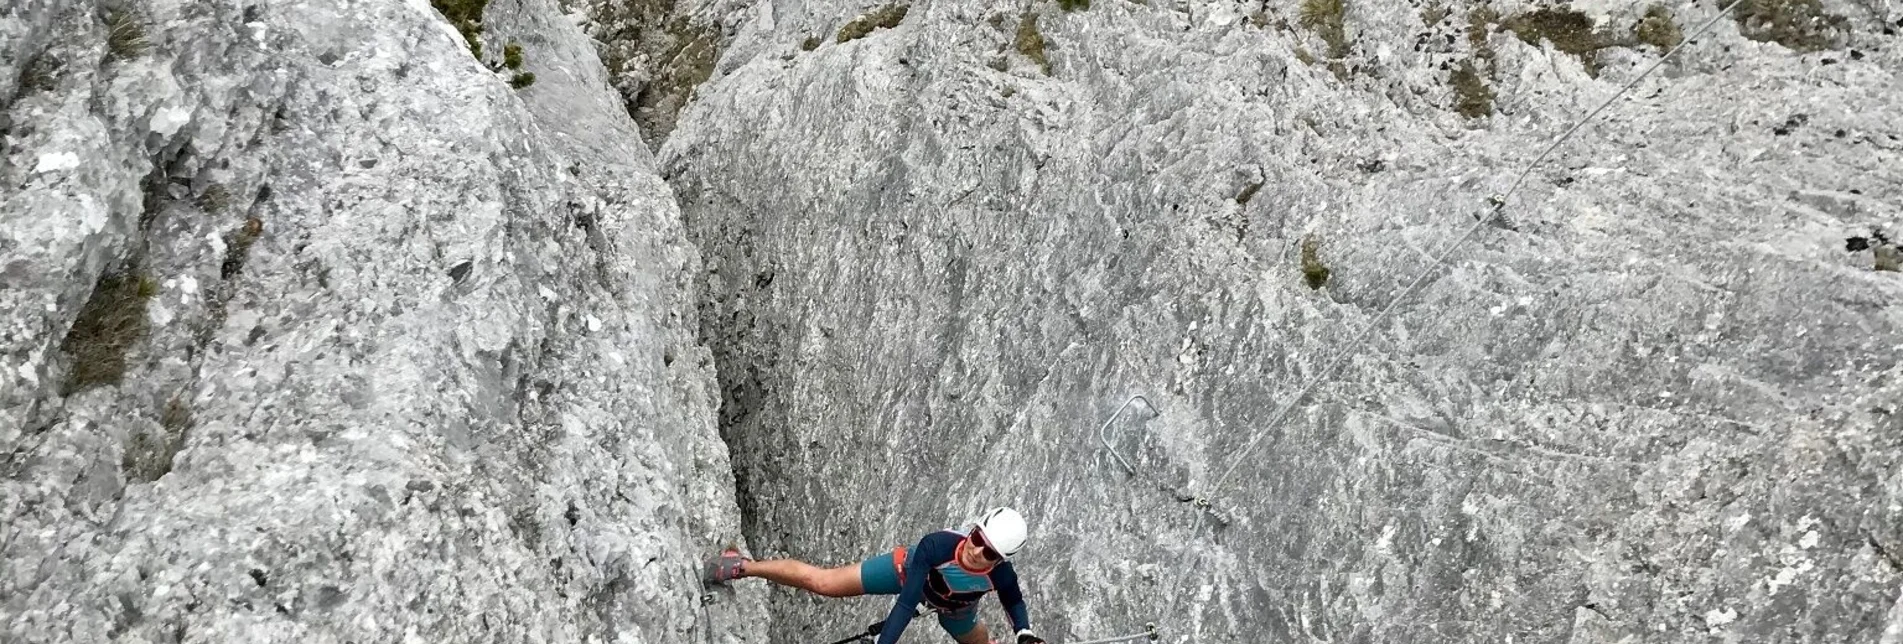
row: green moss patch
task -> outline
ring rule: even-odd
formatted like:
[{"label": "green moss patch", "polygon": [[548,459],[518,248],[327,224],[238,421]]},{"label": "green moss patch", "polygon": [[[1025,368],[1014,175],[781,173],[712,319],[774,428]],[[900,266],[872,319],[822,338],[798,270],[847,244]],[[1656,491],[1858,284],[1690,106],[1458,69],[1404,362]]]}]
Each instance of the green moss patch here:
[{"label": "green moss patch", "polygon": [[1868,237],[1851,237],[1846,239],[1846,251],[1855,253],[1870,249],[1873,255],[1873,270],[1878,271],[1896,272],[1903,271],[1903,250],[1880,230],[1873,230]]},{"label": "green moss patch", "polygon": [[1492,115],[1494,110],[1493,102],[1495,95],[1476,68],[1472,60],[1461,61],[1460,66],[1450,71],[1449,82],[1454,91],[1455,97],[1454,110],[1468,118],[1480,118]]},{"label": "green moss patch", "polygon": [[99,385],[115,385],[121,382],[127,367],[127,354],[147,333],[147,302],[158,293],[158,283],[149,276],[128,272],[102,275],[61,345],[61,351],[72,359],[63,390],[68,395]]},{"label": "green moss patch", "polygon": [[1764,42],[1775,42],[1795,51],[1810,52],[1833,49],[1842,47],[1848,31],[1846,18],[1825,12],[1820,0],[1743,0],[1733,12],[1741,34],[1748,38]]},{"label": "green moss patch", "polygon": [[228,280],[233,279],[241,273],[251,248],[263,232],[263,225],[261,220],[255,217],[250,217],[237,229],[225,235],[224,240],[226,244],[226,256],[221,266],[221,278]]},{"label": "green moss patch", "polygon": [[1300,268],[1304,282],[1310,289],[1319,290],[1325,286],[1331,275],[1331,271],[1322,261],[1320,257],[1321,240],[1316,236],[1311,234],[1304,237],[1300,247]]},{"label": "green moss patch", "polygon": [[885,6],[858,17],[841,27],[836,36],[836,42],[843,43],[864,37],[877,29],[897,27],[909,12],[909,5],[900,3]]},{"label": "green moss patch", "polygon": [[1066,12],[1072,12],[1090,9],[1090,0],[1058,0],[1058,4],[1061,9]]},{"label": "green moss patch", "polygon": [[224,185],[217,183],[211,183],[194,199],[194,203],[202,210],[210,214],[220,214],[225,212],[231,204],[231,195],[229,191]]},{"label": "green moss patch", "polygon": [[1590,75],[1597,75],[1598,69],[1596,54],[1599,50],[1613,44],[1596,32],[1596,25],[1590,17],[1580,12],[1562,8],[1543,8],[1509,17],[1501,25],[1527,43],[1537,47],[1542,41],[1551,42],[1555,49],[1578,57]]},{"label": "green moss patch", "polygon": [[1322,40],[1326,47],[1327,58],[1338,59],[1346,57],[1351,51],[1345,27],[1345,14],[1347,7],[1344,0],[1303,0],[1298,17],[1298,24],[1309,30]]},{"label": "green moss patch", "polygon": [[1468,23],[1466,34],[1470,47],[1474,49],[1477,56],[1483,51],[1489,59],[1492,55],[1492,51],[1488,41],[1495,24],[1499,23],[1501,16],[1498,11],[1485,6],[1469,11],[1467,18]]},{"label": "green moss patch", "polygon": [[22,67],[19,80],[19,86],[23,92],[41,92],[56,89],[64,66],[63,62],[49,51],[32,57]]},{"label": "green moss patch", "polygon": [[1038,16],[1034,13],[1027,11],[1021,17],[1014,40],[1014,46],[1018,52],[1037,64],[1042,72],[1047,76],[1051,75],[1051,66],[1046,53],[1047,43],[1038,26]]},{"label": "green moss patch", "polygon": [[1683,40],[1683,33],[1673,18],[1671,12],[1662,5],[1653,5],[1648,8],[1643,16],[1633,27],[1633,38],[1637,41],[1654,47],[1662,51],[1669,51],[1679,45]]},{"label": "green moss patch", "polygon": [[461,34],[475,58],[481,59],[483,54],[481,35],[483,31],[483,16],[488,0],[431,0],[432,6],[449,21],[454,28]]},{"label": "green moss patch", "polygon": [[524,62],[522,46],[516,42],[512,41],[504,46],[502,64],[504,68],[511,70],[518,71],[523,67]]}]

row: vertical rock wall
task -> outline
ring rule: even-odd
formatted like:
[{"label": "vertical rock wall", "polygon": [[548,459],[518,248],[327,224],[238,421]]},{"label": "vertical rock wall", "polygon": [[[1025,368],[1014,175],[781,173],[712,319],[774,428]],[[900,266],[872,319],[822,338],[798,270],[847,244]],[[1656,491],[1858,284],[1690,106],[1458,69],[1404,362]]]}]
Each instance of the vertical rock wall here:
[{"label": "vertical rock wall", "polygon": [[[913,3],[895,26],[844,29],[881,5],[769,1],[735,9],[720,73],[699,87],[659,156],[705,259],[701,336],[713,350],[748,534],[759,554],[845,564],[1005,502],[1027,511],[1036,535],[1022,563],[1036,618],[1054,642],[1131,633],[1156,620],[1170,642],[1833,642],[1896,639],[1895,605],[1903,591],[1903,394],[1901,281],[1844,240],[1897,225],[1903,190],[1895,15],[1869,5],[1803,5],[1822,14],[1776,24],[1756,2],[1746,20],[1725,19],[1555,154],[1490,224],[1436,263],[1548,142],[1659,57],[1662,48],[1714,14],[1711,4],[1539,8],[1520,4],[1098,2],[1070,12],[1059,4]],[[774,642],[831,640],[884,612],[885,603],[775,592]],[[1097,428],[1131,394],[1144,394],[1161,415],[1126,415],[1108,434],[1134,475],[1098,444]],[[1293,399],[1340,354],[1343,366],[1305,399]],[[1776,25],[1824,29],[1782,43]],[[923,623],[908,641],[938,641]]]},{"label": "vertical rock wall", "polygon": [[672,196],[606,81],[592,47],[550,2],[474,4],[484,55],[428,2],[155,2],[105,5],[77,1],[10,3],[0,15],[4,147],[0,165],[0,571],[0,640],[11,642],[763,641],[746,604],[703,607],[695,577],[701,556],[739,531],[726,452],[715,433],[710,355],[693,338],[696,253],[684,237]]}]

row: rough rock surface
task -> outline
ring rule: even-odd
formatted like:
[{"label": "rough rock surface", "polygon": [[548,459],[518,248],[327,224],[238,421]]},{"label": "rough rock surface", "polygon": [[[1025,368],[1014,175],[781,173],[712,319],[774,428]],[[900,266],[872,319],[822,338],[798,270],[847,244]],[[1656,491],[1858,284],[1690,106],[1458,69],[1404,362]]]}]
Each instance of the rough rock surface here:
[{"label": "rough rock surface", "polygon": [[[1156,620],[1169,642],[1903,642],[1903,278],[1845,250],[1845,237],[1903,225],[1903,58],[1890,5],[1822,3],[1844,23],[1836,44],[1811,53],[1743,36],[1728,18],[1560,149],[1507,204],[1503,218],[1434,263],[1548,142],[1661,54],[1633,41],[1577,55],[1499,27],[1534,7],[1350,1],[1336,27],[1287,3],[1099,2],[1068,13],[1054,3],[918,2],[900,24],[841,42],[836,31],[877,4],[784,0],[737,7],[717,75],[698,88],[659,155],[705,261],[702,336],[714,351],[749,540],[761,554],[844,564],[1006,502],[1026,510],[1037,535],[1021,566],[1041,629],[1055,641],[1131,633]],[[884,601],[829,601],[775,590],[773,642],[824,641],[884,612]],[[1160,416],[1135,409],[1110,429],[1134,476],[1098,444],[1097,429],[1130,394],[1144,394]],[[1467,119],[1452,80],[1476,64],[1493,114]],[[1615,33],[1640,21],[1644,5],[1579,3],[1576,8]],[[1710,3],[1664,3],[1686,35],[1717,9]],[[1352,350],[1339,374],[1327,374],[1330,357]],[[922,624],[908,641],[940,641]]]},{"label": "rough rock surface", "polygon": [[[311,3],[159,0],[108,5],[70,0],[34,0],[0,8],[0,312],[0,642],[597,642],[764,641],[758,619],[711,620],[697,593],[697,563],[715,541],[739,533],[729,462],[716,432],[710,355],[696,341],[691,277],[699,264],[669,192],[581,32],[547,0],[494,4],[485,15],[486,61],[426,1],[370,0]],[[517,91],[496,71],[504,41],[518,42],[539,82]],[[759,603],[715,606],[745,618]]]}]

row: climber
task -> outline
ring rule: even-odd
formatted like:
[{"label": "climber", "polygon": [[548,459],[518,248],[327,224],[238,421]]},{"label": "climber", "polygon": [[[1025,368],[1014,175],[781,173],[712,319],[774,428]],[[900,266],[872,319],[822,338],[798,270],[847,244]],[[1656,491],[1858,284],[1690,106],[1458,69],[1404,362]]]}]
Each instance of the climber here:
[{"label": "climber", "polygon": [[708,581],[719,584],[746,577],[755,577],[829,597],[852,597],[868,594],[897,596],[886,620],[875,626],[878,644],[896,644],[920,605],[936,613],[940,625],[959,644],[990,644],[988,631],[978,618],[978,603],[988,591],[996,590],[1016,632],[1016,644],[1042,644],[1046,641],[1035,635],[1010,557],[1018,553],[1028,539],[1028,527],[1022,516],[1010,507],[993,508],[965,531],[946,529],[927,534],[913,548],[900,547],[854,565],[823,569],[795,559],[750,560],[731,547],[708,564]]}]

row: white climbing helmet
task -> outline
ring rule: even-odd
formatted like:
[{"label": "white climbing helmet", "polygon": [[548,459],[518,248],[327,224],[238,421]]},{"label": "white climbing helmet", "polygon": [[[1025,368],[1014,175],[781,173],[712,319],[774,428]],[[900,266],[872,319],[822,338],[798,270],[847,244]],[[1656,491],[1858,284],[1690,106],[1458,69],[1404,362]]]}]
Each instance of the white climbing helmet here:
[{"label": "white climbing helmet", "polygon": [[982,541],[1007,558],[1013,556],[1022,548],[1028,539],[1028,527],[1024,518],[1015,510],[1008,507],[999,507],[986,511],[974,527],[974,531],[982,534]]}]

